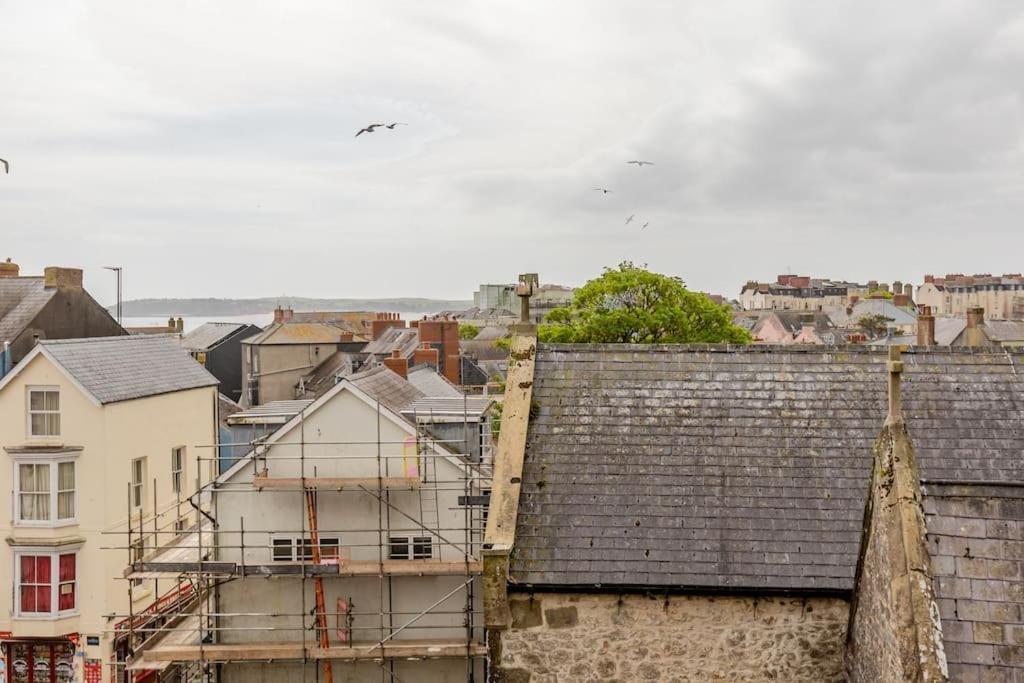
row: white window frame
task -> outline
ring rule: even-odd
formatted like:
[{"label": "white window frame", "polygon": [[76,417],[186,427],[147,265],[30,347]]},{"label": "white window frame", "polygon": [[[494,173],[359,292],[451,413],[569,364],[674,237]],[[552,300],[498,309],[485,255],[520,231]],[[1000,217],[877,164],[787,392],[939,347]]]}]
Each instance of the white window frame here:
[{"label": "white window frame", "polygon": [[[186,446],[180,446],[171,449],[171,477],[172,493],[179,494],[183,492],[186,479],[185,478],[186,470],[185,466],[186,462]],[[175,457],[179,458],[179,462],[175,463]]]},{"label": "white window frame", "polygon": [[[146,487],[145,487],[148,465],[146,456],[131,459],[130,464],[131,470],[130,474],[131,492],[130,508],[134,511],[143,509],[145,505]],[[136,465],[139,462],[143,463],[139,482],[135,481]],[[139,500],[136,504],[136,496]]]},{"label": "white window frame", "polygon": [[[426,536],[389,536],[388,541],[388,559],[397,561],[434,559],[434,544],[432,536]],[[426,545],[429,550],[426,554],[417,551],[417,546],[422,546]],[[404,552],[396,556],[395,548],[404,548]]]},{"label": "white window frame", "polygon": [[[55,385],[27,385],[25,397],[26,427],[26,432],[28,439],[35,441],[46,440],[60,440],[62,433],[62,412],[61,408],[62,402],[60,387]],[[37,435],[33,433],[32,426],[32,415],[37,414],[56,414],[58,417],[58,426],[57,433],[53,435]],[[56,393],[58,397],[58,407],[56,411],[33,411],[31,407],[31,400],[33,392],[47,392]]]},{"label": "white window frame", "polygon": [[[271,562],[312,562],[312,553],[305,558],[305,547],[312,547],[311,539],[309,533],[302,537],[291,534],[272,534],[270,540],[269,547]],[[333,548],[338,549],[335,557],[340,559],[342,551],[341,536],[331,534],[327,535],[318,534],[322,554],[325,548]],[[288,558],[276,557],[276,551],[288,548]]]},{"label": "white window frame", "polygon": [[[27,620],[46,621],[53,621],[78,615],[81,596],[81,544],[60,547],[16,546],[12,548],[14,589],[14,618]],[[49,556],[51,564],[51,605],[54,609],[48,613],[31,612],[22,614],[20,597],[21,577],[21,556]],[[56,609],[59,604],[59,565],[60,555],[75,554],[75,608],[63,611]]]},{"label": "white window frame", "polygon": [[[26,456],[18,454],[12,455],[13,473],[13,487],[14,527],[32,527],[53,528],[78,525],[77,515],[79,508],[79,471],[76,463],[78,453],[45,455]],[[49,465],[50,471],[50,518],[46,520],[21,520],[20,465]],[[59,467],[60,463],[71,463],[75,465],[75,488],[73,492],[73,505],[75,514],[71,517],[66,519],[58,519],[59,501]]]}]

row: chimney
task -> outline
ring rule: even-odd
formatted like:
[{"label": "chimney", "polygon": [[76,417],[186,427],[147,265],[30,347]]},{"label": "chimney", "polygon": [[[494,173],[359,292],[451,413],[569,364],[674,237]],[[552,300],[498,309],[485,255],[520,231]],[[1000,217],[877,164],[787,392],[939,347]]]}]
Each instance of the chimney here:
[{"label": "chimney", "polygon": [[985,345],[984,320],[984,308],[978,307],[972,307],[967,309],[966,314],[967,321],[965,333],[965,342],[967,346],[977,347]]},{"label": "chimney", "polygon": [[877,281],[873,280],[869,280],[867,284],[867,288],[869,292],[872,291],[878,290],[879,286]]},{"label": "chimney", "polygon": [[386,358],[382,361],[386,367],[400,376],[404,379],[407,379],[408,371],[408,360],[400,356],[400,351],[396,349],[392,351],[391,357]]},{"label": "chimney", "polygon": [[175,329],[178,334],[183,334],[183,318],[179,317],[176,319]]},{"label": "chimney", "polygon": [[898,280],[893,282],[892,287],[892,292],[894,295],[903,293],[903,282]]},{"label": "chimney", "polygon": [[415,351],[413,357],[413,366],[425,364],[431,365],[436,371],[439,367],[440,353],[438,349],[431,347],[429,343],[423,342],[420,348]]},{"label": "chimney", "polygon": [[419,339],[421,343],[429,343],[430,347],[438,350],[440,362],[439,372],[454,384],[461,384],[460,340],[458,334],[458,325],[457,321],[439,320],[424,321],[418,324]]},{"label": "chimney", "polygon": [[405,321],[401,320],[397,313],[385,312],[376,314],[376,319],[371,322],[371,336],[373,340],[379,339],[386,330],[390,328],[400,328],[404,329],[406,326]]},{"label": "chimney", "polygon": [[902,308],[906,308],[910,306],[910,297],[904,294],[900,293],[901,294],[894,294],[892,301],[893,305]]},{"label": "chimney", "polygon": [[175,319],[172,315],[168,320],[167,324],[167,328],[169,332],[175,331],[176,327],[176,323]]},{"label": "chimney", "polygon": [[284,323],[288,322],[292,319],[294,312],[291,307],[285,308],[281,308],[280,306],[274,309],[274,323]]},{"label": "chimney", "polygon": [[886,283],[879,283],[878,287],[880,291],[887,292],[889,292],[889,285]]},{"label": "chimney", "polygon": [[18,264],[12,262],[9,256],[4,263],[0,263],[0,278],[8,278],[19,277],[20,271]]},{"label": "chimney", "polygon": [[44,286],[48,288],[71,289],[82,289],[83,283],[82,270],[75,268],[66,268],[50,266],[44,269]]},{"label": "chimney", "polygon": [[924,276],[924,283],[933,284],[935,280],[934,275],[930,274],[928,274]]},{"label": "chimney", "polygon": [[908,299],[913,300],[913,285],[909,283],[906,283],[903,288],[903,293]]},{"label": "chimney", "polygon": [[936,346],[935,335],[935,320],[930,306],[922,306],[921,311],[918,316],[917,323],[917,346]]}]

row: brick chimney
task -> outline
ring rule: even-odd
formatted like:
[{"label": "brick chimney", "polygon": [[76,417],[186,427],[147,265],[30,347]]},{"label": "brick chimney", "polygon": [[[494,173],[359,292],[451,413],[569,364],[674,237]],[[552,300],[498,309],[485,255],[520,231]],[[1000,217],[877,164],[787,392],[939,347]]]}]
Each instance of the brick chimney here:
[{"label": "brick chimney", "polygon": [[439,352],[440,360],[439,372],[454,384],[461,384],[461,374],[460,349],[458,331],[458,322],[450,320],[425,320],[418,323],[419,341],[428,345]]},{"label": "brick chimney", "polygon": [[175,330],[178,334],[183,334],[183,318],[179,317],[176,319]]},{"label": "brick chimney", "polygon": [[869,292],[877,290],[879,286],[877,281],[875,280],[869,280],[867,284],[867,288]]},{"label": "brick chimney", "polygon": [[396,349],[392,351],[392,356],[384,359],[383,363],[386,367],[400,376],[404,379],[407,379],[408,373],[408,360],[400,356],[400,351]]},{"label": "brick chimney", "polygon": [[924,277],[924,283],[933,284],[935,280],[934,275],[930,274],[926,274]]},{"label": "brick chimney", "polygon": [[909,283],[905,283],[903,289],[903,293],[908,299],[913,300],[913,285]]},{"label": "brick chimney", "polygon": [[172,315],[168,320],[167,325],[168,332],[172,332],[176,330],[176,323],[175,319]]},{"label": "brick chimney", "polygon": [[967,309],[966,314],[966,320],[965,341],[966,345],[975,347],[985,345],[985,336],[983,328],[984,324],[984,308],[978,307],[972,307]]},{"label": "brick chimney", "polygon": [[893,282],[892,287],[892,292],[894,295],[903,293],[903,282],[898,280]]},{"label": "brick chimney", "polygon": [[428,342],[423,342],[421,347],[414,352],[413,361],[414,366],[425,364],[431,365],[435,370],[439,368],[440,362],[440,353],[438,349],[432,348]]},{"label": "brick chimney", "polygon": [[292,319],[294,312],[291,307],[285,308],[277,307],[274,311],[274,316],[273,323],[284,323],[288,322]]},{"label": "brick chimney", "polygon": [[406,322],[400,319],[398,313],[388,312],[376,313],[376,319],[371,321],[371,336],[373,340],[378,339],[387,329],[394,328],[406,328]]},{"label": "brick chimney", "polygon": [[931,306],[922,306],[917,321],[917,346],[935,346],[935,319],[932,313]]},{"label": "brick chimney", "polygon": [[893,305],[901,308],[905,308],[909,307],[911,302],[910,297],[904,294],[900,293],[893,296],[892,301]]},{"label": "brick chimney", "polygon": [[7,278],[18,277],[20,273],[20,269],[18,264],[12,262],[11,258],[8,257],[5,262],[0,263],[0,278]]},{"label": "brick chimney", "polygon": [[49,288],[72,289],[82,289],[83,285],[83,277],[81,269],[73,268],[67,268],[51,266],[44,268],[44,287]]}]

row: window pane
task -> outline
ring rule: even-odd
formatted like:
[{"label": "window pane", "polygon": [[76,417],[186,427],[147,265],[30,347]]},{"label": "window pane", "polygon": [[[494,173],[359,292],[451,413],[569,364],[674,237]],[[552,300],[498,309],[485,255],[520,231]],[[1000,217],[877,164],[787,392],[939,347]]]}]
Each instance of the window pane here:
[{"label": "window pane", "polygon": [[46,435],[52,436],[56,436],[60,434],[60,413],[52,413],[50,414],[46,414]]},{"label": "window pane", "polygon": [[22,555],[20,558],[21,579],[22,583],[35,583],[35,556]]},{"label": "window pane", "polygon": [[20,608],[21,612],[26,613],[36,612],[36,591],[34,586],[22,586],[20,590]]},{"label": "window pane", "polygon": [[59,580],[63,582],[68,581],[73,581],[76,577],[76,555],[72,553],[59,555]]},{"label": "window pane", "polygon": [[75,516],[75,508],[74,503],[75,499],[73,491],[58,493],[58,520],[64,520],[73,519]]},{"label": "window pane", "polygon": [[36,582],[40,584],[49,584],[51,576],[51,558],[48,556],[35,556]]},{"label": "window pane", "polygon": [[34,413],[30,416],[31,424],[31,434],[34,436],[44,436],[46,427],[45,424],[46,415],[38,413]]},{"label": "window pane", "polygon": [[59,411],[59,392],[53,391],[44,392],[45,406],[45,410],[52,411]]},{"label": "window pane", "polygon": [[44,392],[38,391],[30,391],[30,411],[36,411],[43,410],[45,404],[44,397]]},{"label": "window pane", "polygon": [[273,539],[273,559],[276,561],[288,561],[292,560],[292,543],[290,539]]},{"label": "window pane", "polygon": [[409,546],[407,538],[399,537],[392,537],[389,539],[390,551],[390,559],[409,559]]},{"label": "window pane", "polygon": [[58,463],[58,491],[67,491],[74,490],[75,486],[75,464],[71,462]]}]

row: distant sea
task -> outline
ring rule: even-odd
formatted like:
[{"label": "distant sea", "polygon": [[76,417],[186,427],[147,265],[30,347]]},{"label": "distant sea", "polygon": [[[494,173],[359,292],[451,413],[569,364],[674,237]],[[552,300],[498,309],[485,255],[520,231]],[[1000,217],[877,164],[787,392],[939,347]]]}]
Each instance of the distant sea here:
[{"label": "distant sea", "polygon": [[[273,312],[268,313],[246,315],[205,317],[195,316],[182,316],[184,332],[187,333],[207,322],[224,322],[249,323],[263,327],[273,322]],[[162,326],[167,324],[168,316],[150,316],[124,317],[122,323],[124,327]],[[401,318],[408,321],[422,318],[425,313],[406,313],[399,313]]]}]

